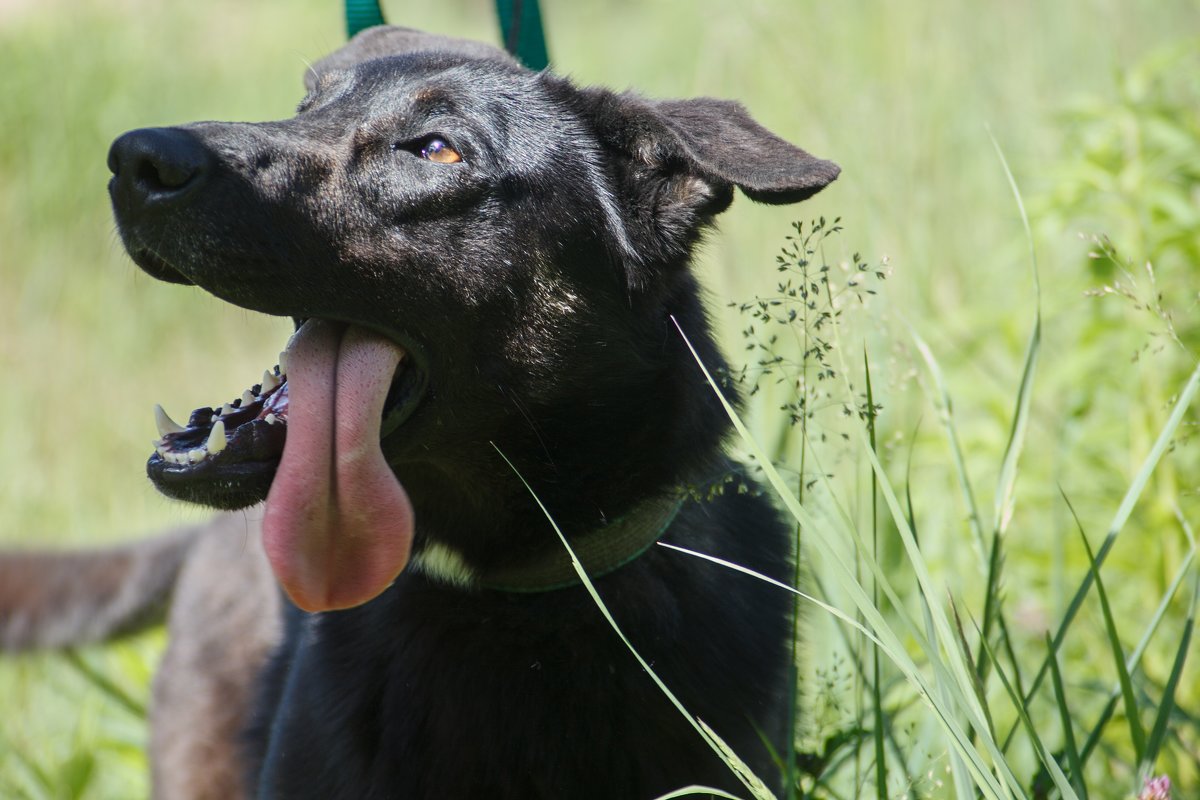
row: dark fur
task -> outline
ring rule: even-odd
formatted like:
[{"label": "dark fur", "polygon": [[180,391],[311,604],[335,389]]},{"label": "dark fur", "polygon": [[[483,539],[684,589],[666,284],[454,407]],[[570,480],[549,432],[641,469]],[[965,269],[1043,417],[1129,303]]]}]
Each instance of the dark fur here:
[{"label": "dark fur", "polygon": [[[715,100],[657,101],[576,86],[549,73],[533,74],[486,46],[394,29],[374,29],[317,66],[297,118],[262,124],[207,123],[128,134],[114,144],[112,194],[121,234],[135,260],[157,278],[195,284],[240,306],[272,314],[328,318],[370,327],[404,345],[428,385],[420,405],[381,446],[416,509],[418,550],[438,541],[483,571],[561,546],[529,492],[495,449],[514,462],[569,537],[592,529],[673,486],[708,486],[736,469],[721,453],[729,422],[669,319],[676,318],[710,368],[722,368],[688,263],[701,232],[732,200],[734,187],[764,202],[797,202],[835,179],[838,169],[770,135],[735,104]],[[648,798],[697,782],[745,794],[739,782],[649,680],[579,586],[535,595],[458,589],[409,569],[377,600],[348,611],[307,616],[289,608],[284,643],[265,674],[249,754],[251,781],[262,798]],[[779,774],[761,740],[786,754],[783,738],[789,597],[762,583],[662,548],[596,581],[619,625],[683,702],[776,788]],[[790,574],[788,534],[767,499],[731,492],[686,505],[663,538],[781,579]],[[186,499],[230,508],[262,499],[272,472],[248,469],[242,473],[181,481],[151,469],[161,488]],[[423,162],[413,151],[430,133],[442,136],[464,155],[463,165]]]}]

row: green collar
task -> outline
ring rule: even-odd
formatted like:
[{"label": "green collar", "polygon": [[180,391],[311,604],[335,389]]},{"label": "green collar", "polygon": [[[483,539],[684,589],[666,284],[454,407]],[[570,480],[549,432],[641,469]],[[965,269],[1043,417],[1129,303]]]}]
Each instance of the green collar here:
[{"label": "green collar", "polygon": [[[635,560],[656,543],[676,518],[686,499],[676,491],[665,495],[644,500],[624,515],[570,540],[571,547],[590,579],[594,579],[610,573]],[[524,563],[487,571],[479,576],[477,585],[485,589],[517,593],[534,593],[550,591],[581,584],[567,551],[555,540],[553,546]]]}]

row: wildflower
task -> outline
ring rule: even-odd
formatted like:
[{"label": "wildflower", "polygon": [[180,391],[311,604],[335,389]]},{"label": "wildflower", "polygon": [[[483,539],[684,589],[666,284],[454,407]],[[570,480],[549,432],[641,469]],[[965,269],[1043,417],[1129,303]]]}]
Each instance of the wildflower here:
[{"label": "wildflower", "polygon": [[1137,800],[1171,800],[1171,783],[1169,777],[1165,775],[1146,779],[1142,791],[1138,796]]}]

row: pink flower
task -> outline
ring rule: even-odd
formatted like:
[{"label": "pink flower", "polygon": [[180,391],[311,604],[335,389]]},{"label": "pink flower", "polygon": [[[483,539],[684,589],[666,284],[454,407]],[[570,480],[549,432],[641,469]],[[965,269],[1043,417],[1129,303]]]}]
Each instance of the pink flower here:
[{"label": "pink flower", "polygon": [[1152,778],[1147,778],[1141,792],[1138,796],[1137,800],[1171,800],[1171,781],[1166,775]]}]

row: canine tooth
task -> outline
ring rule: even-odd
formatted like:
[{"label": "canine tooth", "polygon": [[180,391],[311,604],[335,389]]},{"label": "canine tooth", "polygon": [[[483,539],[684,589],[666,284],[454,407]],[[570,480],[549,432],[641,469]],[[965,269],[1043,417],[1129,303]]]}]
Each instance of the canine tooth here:
[{"label": "canine tooth", "polygon": [[278,420],[277,416],[273,413],[268,413],[264,420],[270,425],[274,425]]},{"label": "canine tooth", "polygon": [[288,372],[288,354],[287,350],[280,352],[278,362],[279,370],[281,375],[286,375]]},{"label": "canine tooth", "polygon": [[244,406],[252,403],[255,401],[255,397],[253,393],[249,390],[245,390],[241,398],[242,404]]},{"label": "canine tooth", "polygon": [[183,432],[185,429],[169,417],[163,408],[160,404],[156,404],[154,408],[155,420],[157,429],[160,435],[164,437],[168,434]]},{"label": "canine tooth", "polygon": [[204,460],[204,459],[208,453],[202,448],[196,448],[189,451],[187,455],[187,459],[189,463],[198,463]]},{"label": "canine tooth", "polygon": [[206,443],[207,452],[213,456],[219,453],[226,447],[225,426],[223,420],[218,420],[214,424]]},{"label": "canine tooth", "polygon": [[227,415],[231,414],[236,410],[234,406],[228,403],[225,403],[222,408],[221,413],[223,415]]},{"label": "canine tooth", "polygon": [[264,371],[261,386],[261,390],[263,394],[268,392],[280,385],[280,381],[271,371]]}]

